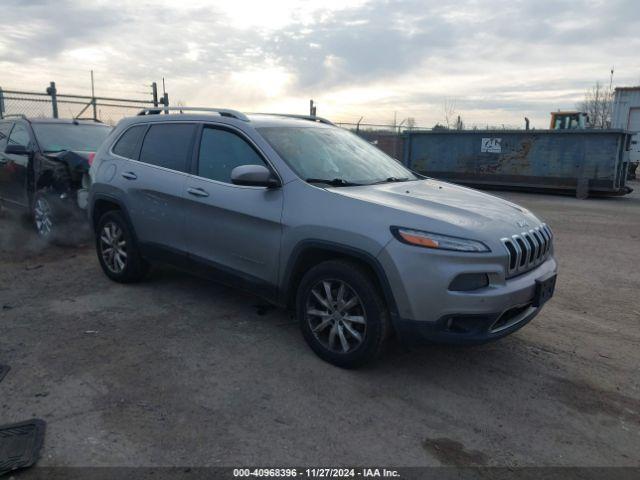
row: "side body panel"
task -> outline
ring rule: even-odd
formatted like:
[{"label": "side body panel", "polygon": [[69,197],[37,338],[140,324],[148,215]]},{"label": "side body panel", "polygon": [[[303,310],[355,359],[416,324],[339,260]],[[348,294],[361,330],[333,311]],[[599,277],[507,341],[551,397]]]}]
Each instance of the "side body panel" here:
[{"label": "side body panel", "polygon": [[33,134],[29,125],[23,121],[17,121],[14,125],[8,138],[8,145],[16,144],[25,146],[31,152],[23,155],[10,154],[0,151],[0,194],[4,200],[21,207],[29,208],[30,198],[28,188],[29,178],[32,178],[32,170],[33,160],[37,150]]}]

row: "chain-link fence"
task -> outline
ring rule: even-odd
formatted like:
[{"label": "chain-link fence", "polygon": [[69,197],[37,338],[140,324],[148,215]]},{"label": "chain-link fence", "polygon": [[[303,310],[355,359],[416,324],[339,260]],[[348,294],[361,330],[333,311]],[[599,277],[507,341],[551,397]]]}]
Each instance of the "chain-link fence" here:
[{"label": "chain-link fence", "polygon": [[[355,133],[380,149],[390,156],[402,162],[403,158],[404,134],[412,132],[417,132],[443,130],[454,130],[447,127],[440,125],[435,126],[431,128],[403,124],[404,122],[396,125],[390,124],[348,123],[344,122],[337,122],[336,125],[349,130]],[[519,127],[505,125],[497,126],[492,126],[488,124],[481,126],[474,125],[460,131],[493,130],[505,130],[509,127],[515,130]]]},{"label": "chain-link fence", "polygon": [[57,93],[54,82],[44,93],[0,89],[0,118],[11,116],[25,116],[31,118],[63,118],[90,119],[113,125],[124,117],[136,115],[140,110],[157,106],[168,105],[168,95],[159,100],[128,99],[64,94]]},{"label": "chain-link fence", "polygon": [[377,147],[393,158],[402,161],[403,155],[403,132],[410,131],[426,131],[431,129],[420,127],[409,127],[401,125],[389,125],[361,123],[348,123],[340,122],[335,124],[342,128],[350,130]]}]

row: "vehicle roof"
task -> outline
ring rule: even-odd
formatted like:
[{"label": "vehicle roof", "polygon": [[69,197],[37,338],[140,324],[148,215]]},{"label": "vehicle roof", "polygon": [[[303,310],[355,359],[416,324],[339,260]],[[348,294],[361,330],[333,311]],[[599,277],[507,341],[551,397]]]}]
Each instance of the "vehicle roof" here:
[{"label": "vehicle roof", "polygon": [[237,126],[250,126],[255,128],[268,127],[307,127],[326,128],[332,125],[309,119],[291,117],[275,114],[252,113],[247,114],[249,121],[227,116],[223,116],[216,113],[170,113],[168,114],[155,114],[141,115],[133,117],[128,117],[122,120],[120,124],[129,125],[139,123],[150,123],[172,121],[181,121],[212,122],[232,125]]}]

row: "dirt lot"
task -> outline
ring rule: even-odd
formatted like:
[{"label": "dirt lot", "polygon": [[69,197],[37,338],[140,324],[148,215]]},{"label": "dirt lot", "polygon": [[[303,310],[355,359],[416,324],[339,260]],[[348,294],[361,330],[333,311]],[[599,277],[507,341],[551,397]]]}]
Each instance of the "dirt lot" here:
[{"label": "dirt lot", "polygon": [[561,267],[557,295],[528,327],[499,342],[471,349],[434,346],[407,351],[395,344],[376,365],[356,371],[343,371],[318,360],[304,343],[296,325],[284,311],[261,308],[262,302],[250,296],[170,270],[157,271],[147,283],[127,287],[110,282],[100,270],[91,244],[77,248],[43,247],[11,218],[0,219],[0,363],[13,367],[0,386],[0,424],[38,417],[47,420],[48,427],[41,465],[69,466],[208,465],[486,465],[640,466],[640,184],[635,183],[636,193],[624,198],[577,200],[573,198],[519,193],[498,193],[536,211],[556,232],[556,253]]}]

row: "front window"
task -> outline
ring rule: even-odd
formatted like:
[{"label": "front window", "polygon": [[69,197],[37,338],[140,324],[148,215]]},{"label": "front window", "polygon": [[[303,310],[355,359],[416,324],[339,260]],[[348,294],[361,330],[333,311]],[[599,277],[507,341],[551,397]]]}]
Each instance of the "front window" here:
[{"label": "front window", "polygon": [[50,153],[73,150],[78,151],[95,152],[110,133],[111,128],[105,125],[76,124],[72,123],[33,123],[32,126],[37,140],[40,147],[43,152]]},{"label": "front window", "polygon": [[258,153],[244,140],[239,136],[226,130],[210,128],[204,128],[202,135],[199,152],[197,176],[231,184],[231,173],[235,167],[246,165],[265,165]]},{"label": "front window", "polygon": [[354,134],[338,128],[324,128],[315,127],[268,127],[258,128],[259,132],[274,149],[303,180],[319,180],[324,179],[335,184],[369,184],[396,181],[416,180],[417,178],[413,173],[372,145]]}]

